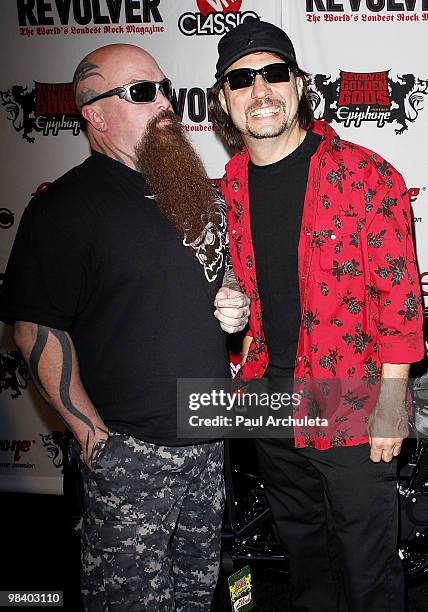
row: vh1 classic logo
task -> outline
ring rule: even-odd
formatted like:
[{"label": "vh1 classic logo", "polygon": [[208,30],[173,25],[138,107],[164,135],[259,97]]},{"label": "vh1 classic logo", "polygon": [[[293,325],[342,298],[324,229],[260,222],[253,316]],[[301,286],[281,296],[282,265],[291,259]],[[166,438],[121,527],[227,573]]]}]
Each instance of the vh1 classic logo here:
[{"label": "vh1 classic logo", "polygon": [[75,104],[72,83],[48,83],[34,82],[34,88],[30,90],[26,86],[16,85],[5,91],[0,91],[0,100],[7,113],[7,117],[12,123],[15,130],[22,133],[22,138],[31,143],[34,143],[33,131],[41,133],[45,136],[52,135],[57,136],[60,131],[71,131],[76,137],[85,127],[85,122],[79,114]]},{"label": "vh1 classic logo", "polygon": [[408,123],[414,123],[424,106],[424,98],[428,93],[428,79],[424,80],[410,73],[397,76],[396,80],[390,77],[389,70],[372,72],[351,72],[341,70],[339,79],[332,79],[330,75],[316,74],[310,78],[309,93],[316,118],[343,123],[345,127],[360,127],[362,123],[366,121],[376,122],[378,128],[382,128],[387,123],[397,122],[398,127],[395,132],[398,136],[408,129]]},{"label": "vh1 classic logo", "polygon": [[179,17],[178,26],[181,33],[187,36],[214,35],[222,35],[241,24],[246,18],[250,16],[258,18],[257,12],[249,11],[241,12],[242,4],[244,0],[196,0],[196,5],[200,12],[186,12]]}]

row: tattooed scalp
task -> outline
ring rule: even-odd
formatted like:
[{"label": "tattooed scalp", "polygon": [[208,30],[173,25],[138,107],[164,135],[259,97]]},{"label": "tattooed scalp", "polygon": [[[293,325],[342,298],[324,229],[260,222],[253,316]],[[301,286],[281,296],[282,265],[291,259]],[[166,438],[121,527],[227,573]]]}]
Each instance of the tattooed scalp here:
[{"label": "tattooed scalp", "polygon": [[97,76],[105,80],[105,78],[99,70],[99,66],[97,64],[90,62],[85,58],[79,65],[76,70],[73,79],[73,90],[79,109],[83,103],[96,96],[99,92],[89,87],[85,87],[78,91],[80,84],[88,78]]}]

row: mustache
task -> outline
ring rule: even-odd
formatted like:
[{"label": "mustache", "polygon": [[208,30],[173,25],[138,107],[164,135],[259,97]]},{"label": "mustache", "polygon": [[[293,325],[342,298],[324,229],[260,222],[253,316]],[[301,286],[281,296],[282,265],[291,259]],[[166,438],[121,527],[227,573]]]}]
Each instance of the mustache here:
[{"label": "mustache", "polygon": [[[156,129],[164,129],[170,126],[175,128],[174,129],[184,133],[184,128],[179,118],[173,110],[163,109],[148,122],[146,128],[145,133],[149,133]],[[166,121],[167,123],[161,126],[160,124]]]},{"label": "mustache", "polygon": [[282,99],[274,98],[269,95],[263,98],[255,100],[246,110],[247,115],[254,111],[264,106],[271,105],[280,106],[284,111],[286,107],[285,103]]}]

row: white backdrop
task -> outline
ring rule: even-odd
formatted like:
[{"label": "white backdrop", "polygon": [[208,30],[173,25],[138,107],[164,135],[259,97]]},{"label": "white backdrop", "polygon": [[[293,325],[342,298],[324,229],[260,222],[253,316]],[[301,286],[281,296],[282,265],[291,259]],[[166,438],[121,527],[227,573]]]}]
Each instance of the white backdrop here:
[{"label": "white backdrop", "polygon": [[[340,135],[377,151],[402,171],[412,194],[420,271],[428,270],[428,247],[424,246],[424,207],[426,203],[426,177],[424,147],[428,130],[427,88],[428,70],[424,61],[428,23],[428,2],[420,0],[155,0],[2,0],[2,20],[0,26],[0,50],[2,61],[0,80],[0,155],[3,199],[0,203],[0,276],[4,272],[11,247],[21,215],[32,194],[88,156],[88,146],[72,101],[70,83],[75,67],[86,53],[104,44],[125,42],[142,46],[155,56],[166,74],[171,77],[185,126],[213,178],[221,176],[228,157],[225,149],[213,131],[206,112],[206,90],[213,82],[217,43],[223,33],[254,13],[263,19],[284,27],[294,41],[300,65],[312,74],[312,96],[318,117],[329,116]],[[62,454],[61,441],[62,424],[36,395],[28,380],[28,374],[13,346],[8,328],[0,328],[0,490],[61,493]],[[356,127],[352,113],[365,113],[360,126]],[[376,118],[367,120],[367,110]]]}]

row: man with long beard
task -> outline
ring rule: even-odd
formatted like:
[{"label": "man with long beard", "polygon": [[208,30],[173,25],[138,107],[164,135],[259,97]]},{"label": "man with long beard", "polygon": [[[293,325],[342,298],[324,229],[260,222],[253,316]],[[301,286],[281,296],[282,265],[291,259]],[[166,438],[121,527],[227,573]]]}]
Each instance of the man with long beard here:
[{"label": "man with long beard", "polygon": [[248,18],[220,40],[215,84],[209,98],[210,115],[230,146],[242,149],[227,163],[224,187],[228,213],[231,258],[239,284],[252,299],[248,357],[241,370],[242,378],[267,380],[272,386],[299,391],[300,403],[292,416],[324,420],[328,426],[297,424],[288,440],[284,431],[275,432],[278,437],[255,440],[260,468],[279,537],[288,553],[294,610],[304,612],[401,612],[405,609],[403,571],[396,551],[398,508],[396,481],[397,457],[407,432],[406,391],[409,364],[423,358],[424,350],[419,282],[411,232],[409,200],[403,178],[393,167],[375,153],[341,139],[327,122],[314,121],[308,93],[307,75],[299,67],[293,45],[286,33],[272,24]]},{"label": "man with long beard", "polygon": [[84,484],[85,509],[82,522],[82,591],[85,608],[90,611],[208,611],[217,579],[223,505],[222,442],[177,439],[176,418],[177,378],[224,378],[229,374],[224,332],[240,331],[247,321],[248,300],[236,289],[228,265],[224,206],[208,181],[203,165],[183,134],[182,128],[171,108],[171,84],[149,53],[130,45],[110,45],[93,51],[79,65],[74,75],[75,100],[86,122],[92,156],[50,185],[25,210],[8,265],[1,307],[2,319],[15,323],[14,336],[41,393],[62,417],[74,435],[74,449],[79,458]]}]

